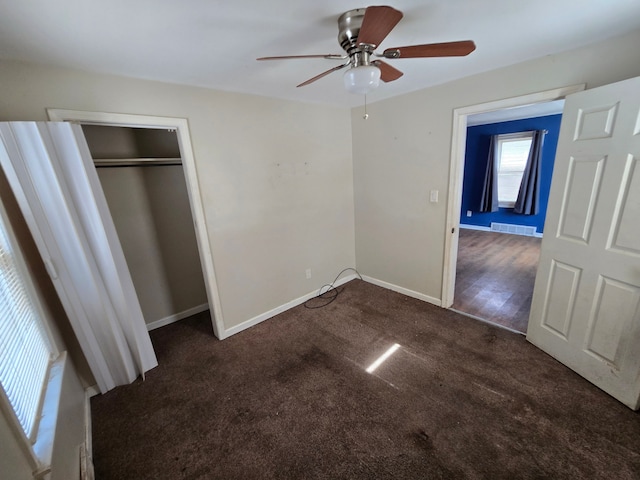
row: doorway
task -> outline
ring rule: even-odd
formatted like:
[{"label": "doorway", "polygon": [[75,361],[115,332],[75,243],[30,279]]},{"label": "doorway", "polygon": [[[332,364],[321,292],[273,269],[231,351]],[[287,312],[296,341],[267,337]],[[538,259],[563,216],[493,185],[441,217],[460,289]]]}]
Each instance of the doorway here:
[{"label": "doorway", "polygon": [[[453,309],[495,323],[522,333],[526,332],[546,213],[564,100],[558,100],[528,106],[469,116],[465,157],[455,291]],[[535,209],[524,214],[514,212],[514,206],[531,148],[531,137],[536,130],[542,139],[536,177]],[[498,204],[489,209],[482,201],[489,158],[493,159],[491,148],[492,138],[495,146],[505,144],[507,148],[496,148],[500,159],[494,159],[504,170],[498,177]]]},{"label": "doorway", "polygon": [[51,121],[66,121],[86,125],[155,129],[165,130],[169,129],[174,130],[177,138],[192,218],[195,229],[196,242],[202,270],[208,303],[210,308],[214,335],[219,339],[227,338],[223,320],[219,294],[213,263],[212,252],[206,227],[204,209],[198,181],[195,162],[187,120],[179,118],[146,116],[142,115],[107,113],[103,112],[91,112],[57,109],[46,109]]},{"label": "doorway", "polygon": [[470,116],[484,114],[492,114],[506,109],[510,110],[550,102],[561,99],[570,94],[583,90],[585,85],[575,85],[508,99],[465,107],[454,110],[454,117],[452,133],[452,153],[450,165],[450,178],[447,215],[447,235],[445,241],[445,254],[442,287],[442,307],[451,308],[454,304],[454,296],[456,288],[456,271],[458,264],[458,250],[460,242],[460,213],[462,205],[463,178],[467,135],[467,128]]}]

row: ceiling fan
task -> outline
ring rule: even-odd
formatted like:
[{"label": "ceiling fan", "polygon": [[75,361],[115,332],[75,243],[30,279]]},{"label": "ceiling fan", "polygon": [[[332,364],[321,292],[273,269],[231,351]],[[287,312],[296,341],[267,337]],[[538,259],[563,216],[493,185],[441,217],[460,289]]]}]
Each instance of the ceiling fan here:
[{"label": "ceiling fan", "polygon": [[273,60],[307,58],[319,58],[341,60],[346,60],[346,62],[330,69],[296,86],[299,87],[306,86],[331,73],[349,67],[344,76],[345,89],[351,93],[364,94],[378,87],[379,81],[390,82],[402,77],[403,73],[386,62],[371,58],[376,57],[388,59],[465,56],[476,50],[475,44],[471,40],[387,48],[381,54],[374,51],[404,16],[401,12],[389,6],[370,6],[347,11],[338,18],[338,41],[347,54],[292,55],[261,57],[256,60]]}]

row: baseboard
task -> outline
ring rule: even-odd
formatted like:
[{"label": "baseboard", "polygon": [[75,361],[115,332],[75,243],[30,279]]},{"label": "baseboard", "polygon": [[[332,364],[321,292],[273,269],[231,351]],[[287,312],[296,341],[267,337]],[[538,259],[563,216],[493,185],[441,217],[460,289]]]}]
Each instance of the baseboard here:
[{"label": "baseboard", "polygon": [[[225,330],[219,339],[221,340],[238,333],[290,309],[302,304],[318,295],[318,291],[316,290],[275,308],[248,320],[238,325]],[[334,286],[336,287],[344,284],[358,277],[355,273],[344,277],[335,282]]]},{"label": "baseboard", "polygon": [[414,298],[433,304],[437,306],[442,306],[442,302],[441,299],[429,296],[406,288],[395,285],[390,283],[367,276],[363,275],[362,279],[367,282],[405,295]]},{"label": "baseboard", "polygon": [[[227,338],[288,310],[302,304],[318,295],[318,291],[316,290],[250,319],[238,325],[225,330],[220,337],[220,340]],[[367,276],[362,276],[362,280],[376,285],[438,306],[442,305],[441,300],[427,295]],[[355,274],[351,274],[340,279],[333,285],[337,287],[359,277]]]},{"label": "baseboard", "polygon": [[90,398],[97,395],[101,393],[97,384],[87,387],[85,390],[85,392],[88,396]]},{"label": "baseboard", "polygon": [[209,309],[209,305],[206,303],[188,309],[183,311],[154,321],[147,324],[147,330],[150,331],[175,322],[204,311]]},{"label": "baseboard", "polygon": [[95,387],[90,387],[85,390],[85,404],[84,413],[85,435],[83,444],[81,447],[80,452],[81,480],[94,480],[93,460],[92,451],[92,426],[91,415],[90,398],[97,393],[94,393]]},{"label": "baseboard", "polygon": [[[465,229],[490,232],[492,231],[490,227],[480,226],[475,225],[463,224],[462,223],[458,225],[460,229]],[[532,235],[532,236],[538,238],[543,238],[543,233],[537,232]],[[505,233],[509,234],[506,232],[497,232],[500,233]]]},{"label": "baseboard", "polygon": [[467,224],[462,224],[462,223],[458,225],[460,229],[466,229],[473,230],[484,231],[491,232],[491,227],[473,225]]},{"label": "baseboard", "polygon": [[84,443],[79,446],[80,475],[79,480],[95,480],[95,476],[92,458],[89,455],[87,451],[86,445]]}]

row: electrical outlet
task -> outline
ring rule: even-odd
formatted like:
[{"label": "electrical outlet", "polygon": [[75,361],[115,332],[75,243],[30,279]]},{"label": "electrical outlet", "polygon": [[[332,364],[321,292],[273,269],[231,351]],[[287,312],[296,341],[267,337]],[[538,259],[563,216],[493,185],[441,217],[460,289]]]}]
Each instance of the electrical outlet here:
[{"label": "electrical outlet", "polygon": [[310,268],[307,268],[305,272],[306,276],[306,279],[311,279],[312,277],[312,272]]},{"label": "electrical outlet", "polygon": [[470,217],[472,216],[472,212],[471,210],[467,210],[466,215],[468,216],[466,217]]},{"label": "electrical outlet", "polygon": [[433,203],[438,203],[439,190],[431,190],[430,193],[430,202]]}]

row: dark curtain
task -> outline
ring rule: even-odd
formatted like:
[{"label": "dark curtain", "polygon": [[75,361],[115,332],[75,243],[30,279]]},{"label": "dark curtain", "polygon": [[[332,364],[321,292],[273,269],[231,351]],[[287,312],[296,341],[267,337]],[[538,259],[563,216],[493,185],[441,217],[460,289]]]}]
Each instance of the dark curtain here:
[{"label": "dark curtain", "polygon": [[514,206],[514,213],[526,215],[535,215],[539,213],[539,206],[542,151],[545,133],[547,133],[543,130],[537,130],[533,132],[531,147],[524,172],[517,199]]},{"label": "dark curtain", "polygon": [[479,212],[497,212],[499,208],[498,200],[497,153],[497,136],[491,136],[487,163],[483,186],[483,189],[479,208]]}]

